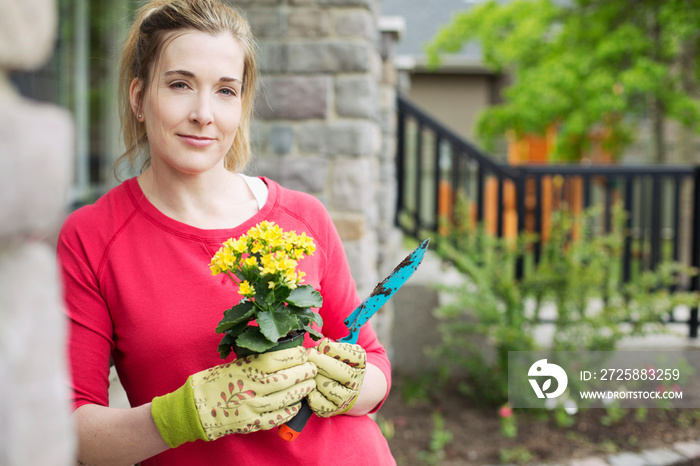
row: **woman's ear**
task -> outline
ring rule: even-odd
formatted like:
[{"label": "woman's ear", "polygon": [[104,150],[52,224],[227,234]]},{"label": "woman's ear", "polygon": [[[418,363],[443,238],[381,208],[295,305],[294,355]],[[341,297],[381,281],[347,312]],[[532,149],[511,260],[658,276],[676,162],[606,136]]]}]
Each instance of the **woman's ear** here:
[{"label": "woman's ear", "polygon": [[141,108],[143,99],[143,82],[140,78],[135,78],[131,81],[129,92],[130,102],[132,110],[137,117],[138,121],[143,122],[143,116]]}]

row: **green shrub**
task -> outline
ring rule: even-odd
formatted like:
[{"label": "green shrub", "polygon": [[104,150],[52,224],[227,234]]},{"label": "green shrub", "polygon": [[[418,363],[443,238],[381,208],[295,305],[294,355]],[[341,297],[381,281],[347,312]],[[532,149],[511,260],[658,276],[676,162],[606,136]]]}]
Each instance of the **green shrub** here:
[{"label": "green shrub", "polygon": [[[555,305],[555,330],[550,349],[560,351],[612,351],[622,338],[666,332],[664,321],[670,310],[679,305],[698,306],[698,294],[671,290],[683,276],[695,273],[690,268],[677,263],[662,263],[656,270],[639,273],[628,283],[622,283],[622,259],[625,237],[625,212],[619,205],[613,208],[611,232],[595,235],[594,226],[601,210],[594,206],[577,216],[564,210],[553,214],[549,240],[543,244],[539,263],[534,263],[532,251],[537,237],[526,232],[515,239],[498,238],[469,223],[469,214],[462,203],[449,234],[437,238],[438,253],[452,261],[469,280],[466,286],[443,288],[454,297],[451,303],[436,310],[443,341],[431,351],[442,371],[467,375],[460,383],[461,389],[481,402],[496,406],[507,401],[508,351],[538,351],[534,336],[543,304]],[[519,257],[527,266],[523,279],[516,279],[515,270]]]}]

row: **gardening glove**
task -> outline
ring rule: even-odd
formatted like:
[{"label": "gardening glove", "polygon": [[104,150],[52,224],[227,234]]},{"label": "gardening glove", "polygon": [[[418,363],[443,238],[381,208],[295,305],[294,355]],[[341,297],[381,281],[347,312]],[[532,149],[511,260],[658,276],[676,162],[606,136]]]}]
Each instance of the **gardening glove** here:
[{"label": "gardening glove", "polygon": [[318,369],[316,377],[316,389],[309,393],[307,400],[311,410],[321,417],[329,417],[345,413],[351,409],[355,402],[361,389],[366,370],[366,351],[358,344],[340,343],[324,338],[316,348],[309,350],[309,361],[315,364]]},{"label": "gardening glove", "polygon": [[249,356],[193,374],[182,387],[171,393],[152,399],[151,413],[158,429],[166,443],[171,447],[199,439],[210,441],[231,433],[246,433],[269,429],[284,423],[293,417],[300,408],[302,399],[315,388],[316,367],[308,361],[307,351],[302,346],[283,350]]}]

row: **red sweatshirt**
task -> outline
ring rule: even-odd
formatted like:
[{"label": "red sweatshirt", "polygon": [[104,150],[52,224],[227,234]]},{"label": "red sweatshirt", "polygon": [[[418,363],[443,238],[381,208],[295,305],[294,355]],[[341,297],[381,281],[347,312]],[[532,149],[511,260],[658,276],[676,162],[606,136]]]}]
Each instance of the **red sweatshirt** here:
[{"label": "red sweatshirt", "polygon": [[[224,275],[213,277],[208,266],[211,258],[225,240],[242,235],[251,227],[264,220],[274,222],[284,229],[313,237],[317,247],[315,254],[299,261],[299,269],[306,272],[304,283],[313,285],[323,295],[323,335],[337,340],[348,333],[342,321],[360,302],[338,234],[324,206],[312,196],[287,189],[268,179],[263,179],[269,190],[267,202],[255,216],[233,229],[202,230],[171,219],[160,212],[145,197],[134,177],[113,189],[94,204],[81,208],[69,216],[61,230],[58,246],[69,324],[69,358],[73,376],[74,408],[87,404],[108,405],[108,374],[111,357],[132,406],[139,406],[180,387],[191,374],[222,363],[216,350],[221,336],[214,331],[224,311],[239,301],[236,287]],[[375,422],[367,416],[355,417],[342,415],[325,419],[313,415],[297,440],[289,443],[276,436],[275,429],[243,435],[231,435],[212,442],[194,441],[168,451],[141,463],[145,465],[202,465],[206,464],[269,465],[373,465],[396,464]],[[389,361],[372,328],[366,324],[357,342],[366,349],[369,362],[379,367],[391,383]],[[305,347],[315,343],[307,337]]]}]

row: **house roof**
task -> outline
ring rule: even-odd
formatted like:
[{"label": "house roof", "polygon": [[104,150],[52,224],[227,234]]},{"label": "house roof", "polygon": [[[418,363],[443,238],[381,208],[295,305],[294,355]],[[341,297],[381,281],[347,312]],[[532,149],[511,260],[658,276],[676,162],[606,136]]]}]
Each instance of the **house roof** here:
[{"label": "house roof", "polygon": [[[423,68],[425,64],[425,56],[424,47],[435,35],[440,28],[448,23],[455,13],[467,11],[486,0],[382,0],[381,5],[381,16],[396,16],[403,17],[405,24],[405,28],[396,46],[397,63],[398,68]],[[441,72],[460,71],[488,71],[483,63],[481,48],[477,42],[468,42],[460,52],[442,56]],[[551,0],[555,5],[570,5],[573,0]],[[499,4],[507,3],[512,0],[496,0]]]},{"label": "house roof", "polygon": [[[400,16],[404,18],[406,28],[399,41],[396,45],[396,52],[398,56],[409,57],[419,64],[424,61],[424,47],[434,36],[441,27],[447,24],[455,13],[465,11],[477,4],[480,0],[382,0],[381,6],[382,16]],[[453,60],[481,64],[481,54],[480,47],[475,43],[469,43],[458,53],[453,55]]]}]

